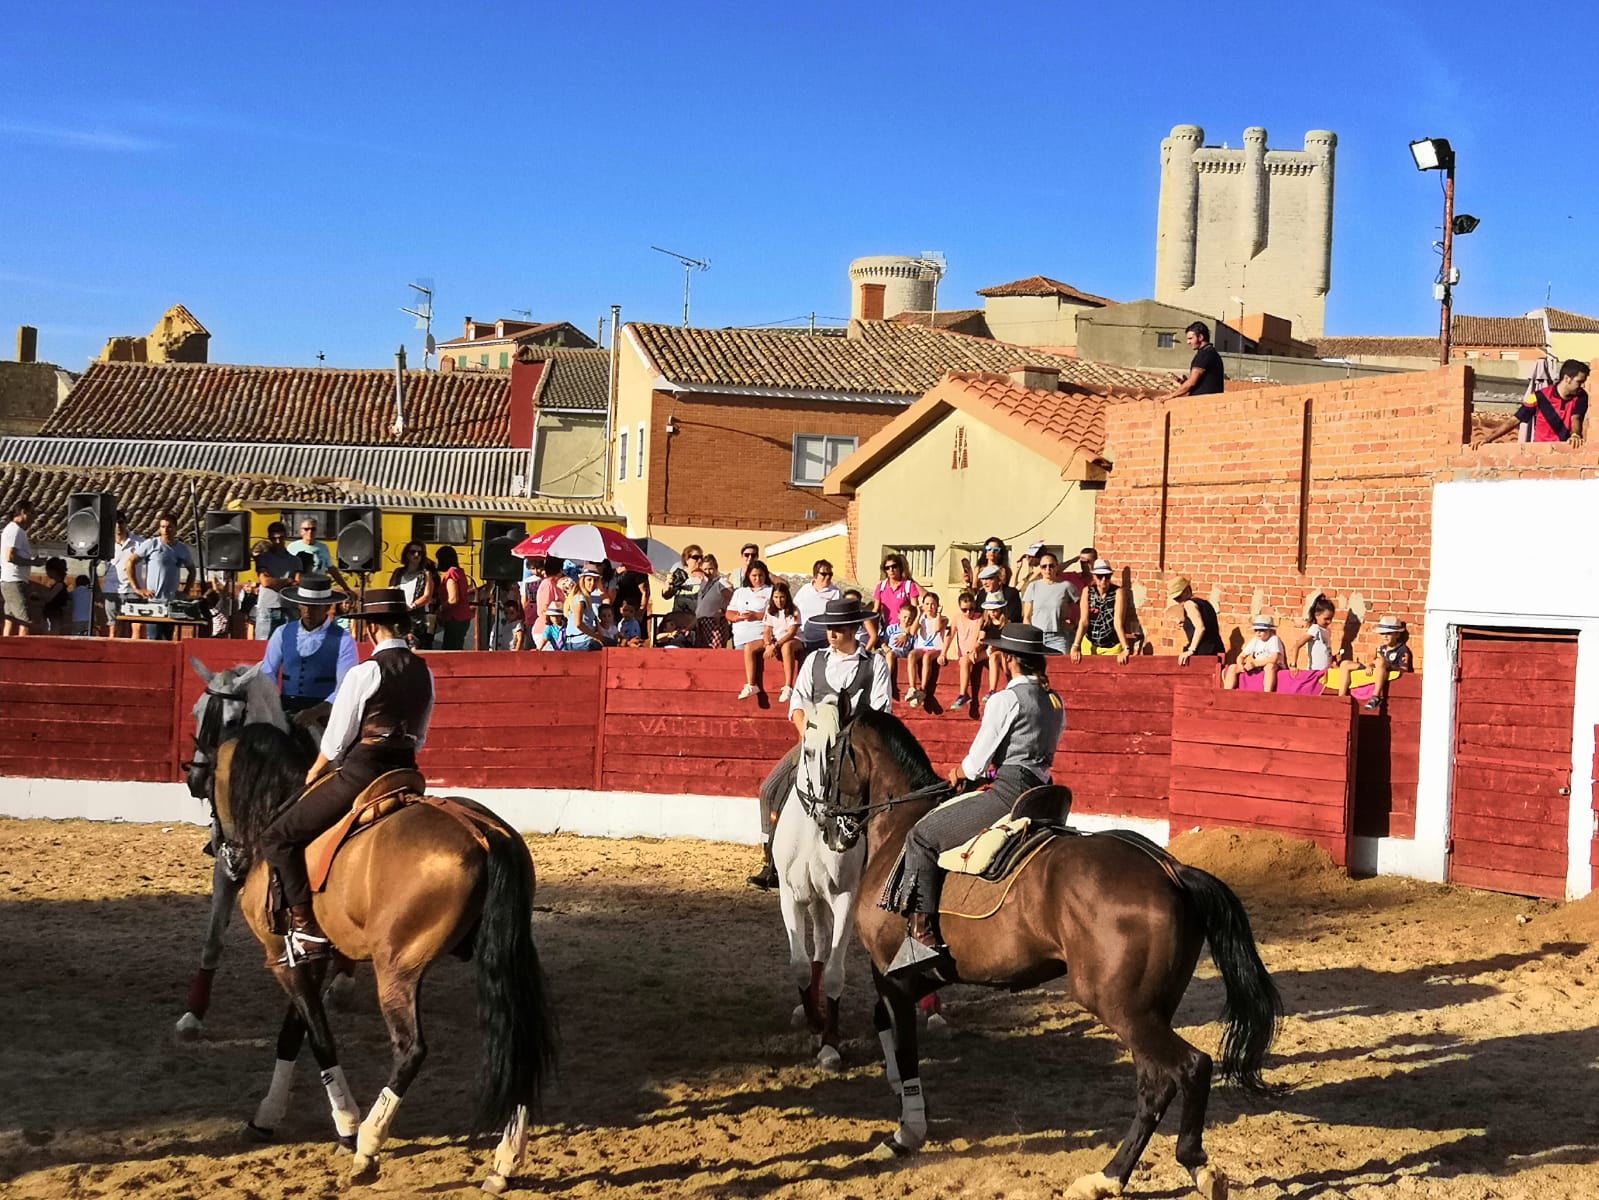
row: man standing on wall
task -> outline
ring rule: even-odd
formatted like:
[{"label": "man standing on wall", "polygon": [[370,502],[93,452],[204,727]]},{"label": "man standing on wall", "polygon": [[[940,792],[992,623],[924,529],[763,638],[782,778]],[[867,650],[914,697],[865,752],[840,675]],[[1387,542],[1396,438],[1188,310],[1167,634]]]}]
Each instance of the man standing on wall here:
[{"label": "man standing on wall", "polygon": [[1522,440],[1540,443],[1569,442],[1574,448],[1582,446],[1589,400],[1585,388],[1590,372],[1588,365],[1575,358],[1562,363],[1556,382],[1529,395],[1519,407],[1516,416],[1475,441],[1474,446],[1496,441],[1522,423],[1530,426],[1530,436],[1523,436]]},{"label": "man standing on wall", "polygon": [[1188,376],[1178,388],[1156,399],[1168,400],[1187,395],[1221,394],[1224,390],[1225,380],[1224,366],[1219,353],[1211,343],[1209,327],[1203,322],[1195,321],[1187,327],[1186,336],[1187,344],[1195,351]]},{"label": "man standing on wall", "polygon": [[31,585],[32,549],[26,530],[34,515],[34,506],[30,500],[22,499],[14,507],[12,519],[0,534],[0,592],[3,596],[5,616],[2,631],[5,636],[27,636],[31,629],[29,606]]}]

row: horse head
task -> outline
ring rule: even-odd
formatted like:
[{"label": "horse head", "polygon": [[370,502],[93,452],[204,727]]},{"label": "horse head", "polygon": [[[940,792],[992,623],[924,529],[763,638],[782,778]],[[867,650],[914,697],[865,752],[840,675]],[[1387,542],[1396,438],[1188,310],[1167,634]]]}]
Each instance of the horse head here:
[{"label": "horse head", "polygon": [[850,722],[837,704],[823,703],[807,714],[807,726],[796,777],[797,791],[803,807],[816,823],[829,850],[839,854],[850,850],[858,841],[864,826],[860,816],[842,798],[847,776],[853,775]]},{"label": "horse head", "polygon": [[207,685],[192,709],[196,721],[195,752],[188,766],[187,782],[191,795],[198,799],[207,799],[212,796],[218,751],[223,744],[237,735],[245,724],[268,723],[286,732],[289,727],[272,680],[264,676],[258,664],[245,664],[219,672],[212,672],[196,659],[191,658],[191,664]]}]

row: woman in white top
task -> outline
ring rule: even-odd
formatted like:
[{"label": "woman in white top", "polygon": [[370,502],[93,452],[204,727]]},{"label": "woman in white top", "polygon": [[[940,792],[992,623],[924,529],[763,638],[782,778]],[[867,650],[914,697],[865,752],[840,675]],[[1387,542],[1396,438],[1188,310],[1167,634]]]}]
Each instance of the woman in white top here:
[{"label": "woman in white top", "polygon": [[706,554],[702,560],[698,574],[702,581],[695,612],[698,643],[701,648],[722,648],[727,645],[728,637],[726,614],[732,590],[731,582],[719,573],[719,565],[714,555]]},{"label": "woman in white top", "polygon": [[[765,616],[771,601],[772,589],[769,572],[764,562],[757,558],[750,562],[745,571],[747,583],[733,591],[725,616],[731,627],[733,649],[741,651],[763,641]],[[756,693],[752,677],[738,695],[743,700]],[[746,655],[747,666],[750,658]]]}]

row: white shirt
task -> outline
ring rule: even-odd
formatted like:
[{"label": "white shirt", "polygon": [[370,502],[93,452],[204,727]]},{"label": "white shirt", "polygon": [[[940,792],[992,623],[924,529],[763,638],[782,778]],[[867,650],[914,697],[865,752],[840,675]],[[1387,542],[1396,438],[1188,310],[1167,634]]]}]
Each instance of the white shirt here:
[{"label": "white shirt", "polygon": [[31,565],[12,561],[13,551],[21,558],[32,560],[32,548],[24,527],[12,519],[0,534],[0,582],[27,582],[31,574]]},{"label": "white shirt", "polygon": [[[1018,687],[1039,686],[1030,676],[1013,678],[1004,691],[993,694],[986,703],[980,728],[967,754],[961,764],[961,772],[969,781],[982,778],[999,746],[1016,718],[1019,703],[1013,693]],[[1051,775],[1047,767],[1042,773],[1043,783],[1051,783]]]},{"label": "white shirt", "polygon": [[1277,659],[1282,657],[1285,653],[1283,644],[1278,636],[1274,634],[1264,638],[1257,634],[1243,649],[1240,657]]},{"label": "white shirt", "polygon": [[859,653],[847,655],[840,654],[829,646],[815,651],[801,663],[790,703],[789,714],[814,708],[812,659],[816,653],[827,655],[824,676],[829,685],[840,692],[856,677],[856,672],[862,665],[871,672],[871,681],[867,694],[867,702],[870,707],[884,713],[891,712],[892,683],[888,665],[881,656]]},{"label": "white shirt", "polygon": [[768,585],[758,590],[745,586],[735,590],[728,604],[728,612],[741,612],[757,614],[753,620],[732,622],[733,642],[734,648],[741,649],[750,643],[762,641],[765,613],[771,602],[772,587]]},{"label": "white shirt", "polygon": [[809,643],[825,642],[825,629],[807,624],[823,612],[828,601],[842,599],[842,590],[831,583],[818,590],[812,580],[801,587],[793,597],[801,623],[801,638]]},{"label": "white shirt", "polygon": [[[381,675],[376,656],[390,649],[404,648],[406,643],[398,638],[378,644],[369,660],[350,669],[334,696],[332,710],[320,746],[321,753],[332,763],[337,763],[359,737],[361,723],[367,701],[377,692]],[[416,749],[424,746],[433,710],[431,698],[414,733]]]}]

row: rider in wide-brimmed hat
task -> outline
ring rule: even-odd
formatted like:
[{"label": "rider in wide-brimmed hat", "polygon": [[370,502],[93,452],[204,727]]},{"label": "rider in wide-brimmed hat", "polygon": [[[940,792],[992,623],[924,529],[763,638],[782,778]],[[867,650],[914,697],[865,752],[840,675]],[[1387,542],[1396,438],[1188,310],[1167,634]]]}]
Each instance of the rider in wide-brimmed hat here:
[{"label": "rider in wide-brimmed hat", "polygon": [[266,830],[262,838],[262,854],[273,867],[281,894],[286,949],[280,963],[291,967],[328,954],[332,945],[315,920],[303,848],[345,814],[366,786],[388,771],[416,768],[416,752],[424,744],[435,700],[432,672],[406,641],[410,620],[406,595],[400,588],[368,589],[360,610],[353,615],[367,624],[375,642],[372,658],[350,670],[339,687],[316,760],[307,773],[305,791]]},{"label": "rider in wide-brimmed hat", "polygon": [[331,618],[331,609],[344,599],[334,591],[329,576],[303,573],[298,584],[281,589],[281,598],[299,608],[299,621],[277,627],[270,636],[262,663],[261,672],[279,685],[284,712],[294,714],[328,700],[358,660],[355,640]]},{"label": "rider in wide-brimmed hat", "polygon": [[949,961],[936,919],[943,876],[937,857],[945,850],[955,848],[1008,815],[1017,800],[1025,791],[1051,783],[1051,764],[1065,727],[1064,704],[1048,683],[1046,657],[1049,653],[1042,631],[1030,624],[1010,623],[990,633],[985,641],[991,658],[996,656],[1010,683],[987,700],[980,729],[963,761],[949,773],[950,784],[962,789],[981,779],[993,768],[993,786],[936,809],[916,823],[907,837],[903,881],[897,897],[910,920],[906,940],[890,968],[890,973],[923,971]]},{"label": "rider in wide-brimmed hat", "polygon": [[793,787],[806,727],[806,714],[821,703],[837,703],[844,718],[862,704],[885,713],[891,710],[892,683],[889,666],[880,656],[864,653],[856,636],[870,614],[857,596],[831,600],[812,621],[826,633],[827,645],[812,652],[799,667],[788,710],[799,741],[780,761],[760,788],[765,841],[761,871],[748,879],[751,885],[768,891],[779,884],[772,854],[772,839],[783,808]]}]

